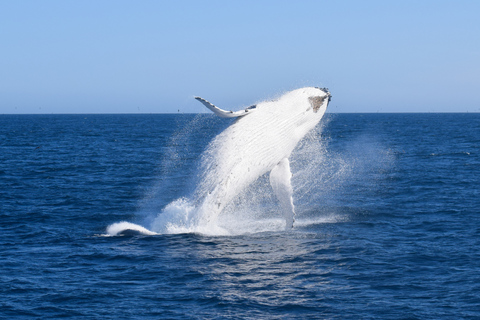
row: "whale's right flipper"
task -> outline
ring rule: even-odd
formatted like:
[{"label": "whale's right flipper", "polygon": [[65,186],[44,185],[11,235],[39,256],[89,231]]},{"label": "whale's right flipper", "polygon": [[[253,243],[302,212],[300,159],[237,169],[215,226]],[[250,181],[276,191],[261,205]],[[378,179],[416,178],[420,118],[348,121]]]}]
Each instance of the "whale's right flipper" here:
[{"label": "whale's right flipper", "polygon": [[274,192],[280,203],[283,211],[286,222],[286,230],[291,229],[293,226],[295,213],[294,209],[293,198],[293,189],[291,185],[291,177],[292,175],[290,169],[289,160],[286,157],[275,166],[270,173],[270,183],[274,191]]},{"label": "whale's right flipper", "polygon": [[232,111],[227,111],[219,108],[212,104],[206,100],[200,97],[195,97],[195,99],[199,101],[218,116],[224,118],[228,118],[241,117],[246,115],[254,111],[256,106],[252,106],[247,108],[244,110],[234,112]]}]

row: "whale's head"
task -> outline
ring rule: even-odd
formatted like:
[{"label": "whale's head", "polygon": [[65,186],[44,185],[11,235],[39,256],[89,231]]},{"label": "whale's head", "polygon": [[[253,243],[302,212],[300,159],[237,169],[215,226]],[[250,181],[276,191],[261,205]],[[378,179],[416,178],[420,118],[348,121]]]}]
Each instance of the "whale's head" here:
[{"label": "whale's head", "polygon": [[314,113],[317,113],[323,105],[327,106],[331,99],[331,95],[327,88],[319,88],[317,87],[313,89],[317,89],[320,91],[318,92],[313,92],[313,95],[308,97],[308,99],[312,108]]},{"label": "whale's head", "polygon": [[314,88],[305,88],[303,89],[303,93],[308,97],[308,101],[310,105],[307,109],[308,112],[311,107],[313,113],[317,113],[323,109],[323,113],[325,111],[327,106],[331,99],[331,95],[328,89],[329,88],[322,88],[316,87]]},{"label": "whale's head", "polygon": [[279,99],[281,112],[294,121],[301,132],[307,132],[315,126],[320,121],[324,114],[331,99],[331,95],[327,88],[309,87],[305,87],[290,92]]},{"label": "whale's head", "polygon": [[291,91],[287,93],[278,100],[282,106],[281,108],[285,112],[296,114],[302,113],[308,116],[306,112],[310,114],[317,114],[321,117],[325,111],[327,106],[331,99],[331,94],[327,88],[311,87],[306,87]]}]

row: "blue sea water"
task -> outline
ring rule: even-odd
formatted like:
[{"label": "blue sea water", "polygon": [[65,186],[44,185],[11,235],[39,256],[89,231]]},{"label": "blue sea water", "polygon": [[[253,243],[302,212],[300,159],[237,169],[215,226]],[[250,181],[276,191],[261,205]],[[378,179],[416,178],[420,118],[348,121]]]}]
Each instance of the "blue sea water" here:
[{"label": "blue sea water", "polygon": [[[229,123],[210,115],[180,115],[0,115],[0,319],[35,319],[69,318],[78,319],[480,319],[480,114],[327,114],[319,128],[304,140],[292,156],[294,196],[298,218],[292,231],[284,231],[269,223],[270,217],[248,215],[239,208],[234,222],[242,226],[237,233],[229,235],[211,235],[195,233],[162,234],[150,236],[134,233],[108,237],[106,228],[122,220],[147,226],[171,203],[190,194],[196,183],[199,158],[207,143]],[[253,204],[259,212],[276,212],[275,203],[266,195],[263,200]],[[259,183],[251,192],[267,192]],[[249,223],[241,225],[244,214]]]}]

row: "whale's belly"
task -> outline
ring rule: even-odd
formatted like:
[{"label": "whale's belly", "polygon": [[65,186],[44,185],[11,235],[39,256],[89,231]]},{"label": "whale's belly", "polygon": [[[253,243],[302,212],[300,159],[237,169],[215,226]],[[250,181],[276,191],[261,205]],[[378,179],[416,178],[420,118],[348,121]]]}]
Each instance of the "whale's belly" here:
[{"label": "whale's belly", "polygon": [[209,192],[205,204],[219,211],[239,193],[261,176],[271,170],[283,159],[289,156],[303,135],[299,135],[297,129],[295,115],[278,115],[271,112],[267,110],[259,110],[245,118],[240,119],[216,137],[208,147],[207,152],[212,154],[210,167],[203,180],[203,189]]}]

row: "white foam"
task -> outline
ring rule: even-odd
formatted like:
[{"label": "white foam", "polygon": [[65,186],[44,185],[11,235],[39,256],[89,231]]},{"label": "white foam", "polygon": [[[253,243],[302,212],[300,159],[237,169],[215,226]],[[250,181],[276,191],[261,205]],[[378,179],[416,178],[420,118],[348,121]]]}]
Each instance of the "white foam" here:
[{"label": "white foam", "polygon": [[206,226],[202,226],[199,220],[198,209],[186,198],[180,198],[167,205],[156,217],[151,224],[151,229],[158,233],[167,234],[192,233],[200,233],[211,234],[222,233],[221,230],[209,230]]},{"label": "white foam", "polygon": [[133,223],[122,221],[124,222],[115,223],[109,226],[108,226],[106,231],[108,236],[116,236],[121,234],[125,232],[126,231],[134,231],[144,235],[157,235],[158,233],[153,232],[149,230],[142,226]]}]

